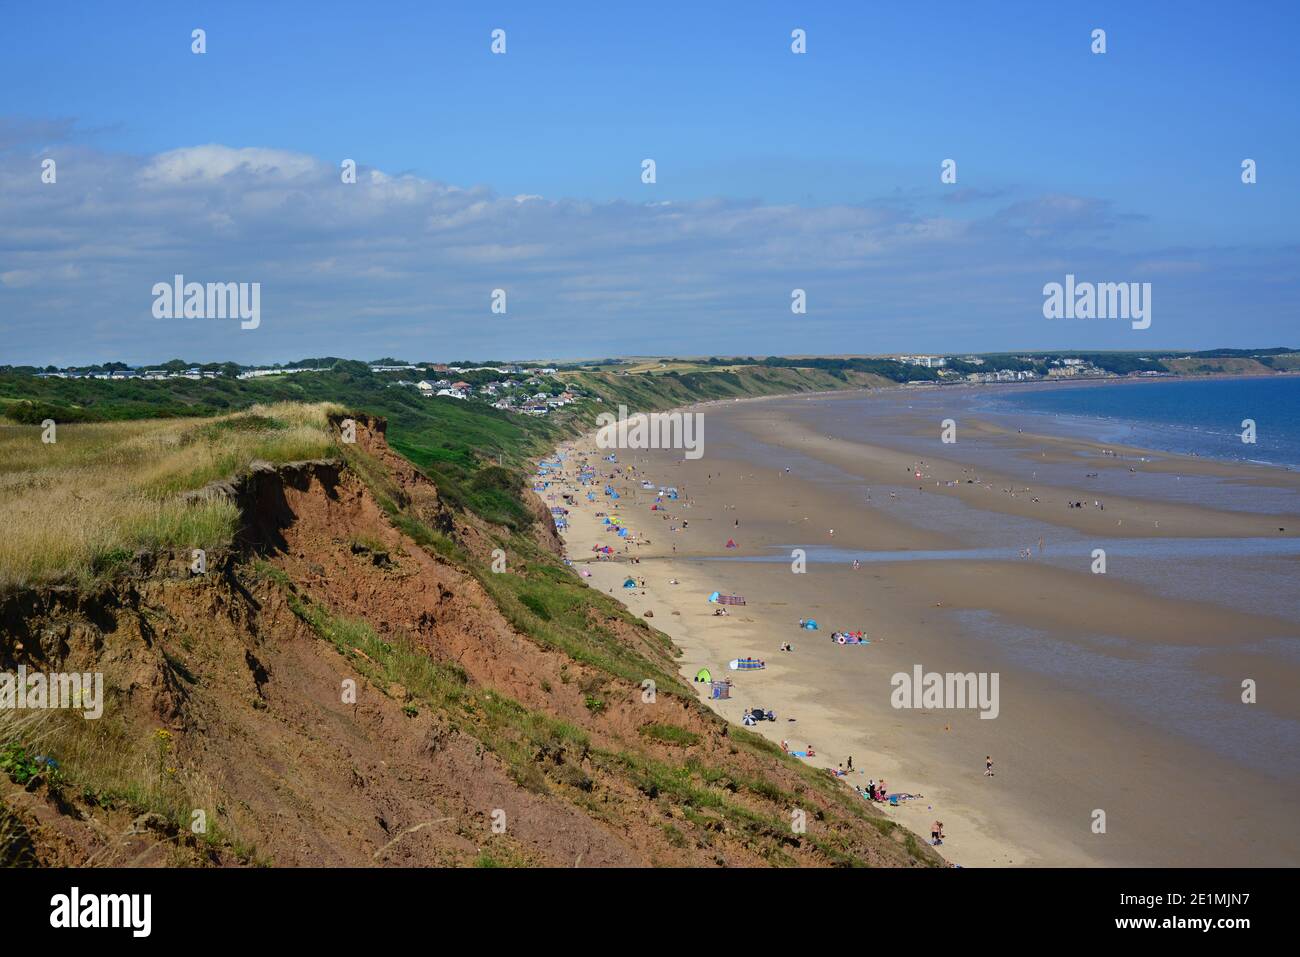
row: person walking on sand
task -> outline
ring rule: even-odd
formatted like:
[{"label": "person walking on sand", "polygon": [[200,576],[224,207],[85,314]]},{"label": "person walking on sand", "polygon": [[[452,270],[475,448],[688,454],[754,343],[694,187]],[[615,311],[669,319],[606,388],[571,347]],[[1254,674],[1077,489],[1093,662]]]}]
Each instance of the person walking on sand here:
[{"label": "person walking on sand", "polygon": [[932,845],[937,846],[942,844],[943,832],[943,823],[937,820],[932,823]]},{"label": "person walking on sand", "polygon": [[853,771],[853,760],[851,754],[847,758],[847,767],[850,772]]},{"label": "person walking on sand", "polygon": [[986,767],[985,776],[994,776],[993,764],[991,756],[986,755]]}]

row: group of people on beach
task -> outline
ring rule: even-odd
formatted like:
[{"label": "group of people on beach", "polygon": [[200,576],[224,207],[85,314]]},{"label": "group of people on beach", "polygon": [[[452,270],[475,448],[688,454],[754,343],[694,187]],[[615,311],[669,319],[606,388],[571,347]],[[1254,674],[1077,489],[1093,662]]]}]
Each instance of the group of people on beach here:
[{"label": "group of people on beach", "polygon": [[[795,752],[791,750],[788,740],[782,739],[781,744],[782,750],[788,754],[795,754]],[[812,745],[808,744],[805,749],[804,756],[811,757],[815,757],[816,753]]]},{"label": "group of people on beach", "polygon": [[[890,793],[884,778],[878,782],[872,777],[865,788],[854,784],[854,791],[865,799],[897,807],[906,801],[921,799],[923,795],[904,792]],[[826,773],[838,778],[845,778],[855,773],[852,756],[848,756],[845,762],[825,769]],[[813,745],[807,744],[804,751],[794,751],[786,739],[780,742],[783,752],[803,758],[817,758],[817,753]],[[930,842],[934,847],[944,844],[944,822],[936,819],[931,826]],[[753,711],[747,708],[741,723],[754,728],[762,711]],[[985,777],[994,777],[992,755],[985,755]],[[831,633],[831,641],[858,637],[861,633],[839,633]],[[647,584],[645,578],[631,578],[638,590],[645,589]],[[719,606],[712,610],[715,616],[728,616],[728,608]],[[610,555],[597,545],[597,560],[609,560]],[[799,619],[799,628],[816,627],[815,623],[807,619]],[[1021,556],[1027,558],[1033,555],[1033,546],[1021,549]],[[792,644],[787,641],[781,643],[780,651],[793,652]],[[1070,502],[1069,508],[1084,508],[1083,502]],[[1044,542],[1041,536],[1036,546],[1041,554],[1044,549]],[[639,559],[628,555],[624,560],[639,564]],[[851,566],[856,569],[861,567],[861,561],[854,559]],[[736,511],[736,505],[726,505],[726,510]],[[1097,500],[1093,505],[1100,510],[1104,506]],[[733,517],[734,527],[739,527],[739,519]],[[679,584],[678,579],[671,579],[670,584]],[[612,472],[609,477],[612,481],[617,476]],[[683,520],[680,527],[685,528],[687,523]],[[595,514],[604,518],[604,511]],[[628,548],[626,541],[623,545],[625,552]],[[1017,490],[1005,490],[1014,494]],[[828,534],[834,536],[831,529]]]}]

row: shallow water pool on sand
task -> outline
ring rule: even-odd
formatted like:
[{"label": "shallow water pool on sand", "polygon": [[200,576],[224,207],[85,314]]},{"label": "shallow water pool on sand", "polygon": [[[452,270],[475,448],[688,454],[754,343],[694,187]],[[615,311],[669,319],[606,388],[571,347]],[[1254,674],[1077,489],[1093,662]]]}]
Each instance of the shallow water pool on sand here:
[{"label": "shallow water pool on sand", "polygon": [[1106,552],[1106,574],[1144,587],[1156,594],[1175,599],[1209,601],[1247,613],[1274,615],[1296,622],[1300,633],[1300,590],[1295,583],[1294,559],[1300,556],[1300,538],[1193,539],[1089,539],[1054,540],[1043,553],[1034,550],[1029,559],[1019,557],[1016,545],[936,550],[857,550],[795,543],[770,547],[768,554],[706,557],[699,560],[744,563],[790,563],[792,549],[803,548],[808,562],[815,564],[851,564],[855,559],[864,564],[907,562],[980,561],[1037,562],[1072,571],[1091,573],[1094,549],[1101,548]]}]

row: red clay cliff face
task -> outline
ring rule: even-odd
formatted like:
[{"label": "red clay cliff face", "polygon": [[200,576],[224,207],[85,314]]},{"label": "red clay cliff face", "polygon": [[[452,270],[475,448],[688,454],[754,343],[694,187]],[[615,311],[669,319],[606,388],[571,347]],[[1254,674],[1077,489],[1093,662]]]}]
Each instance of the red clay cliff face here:
[{"label": "red clay cliff face", "polygon": [[[258,860],[284,866],[467,865],[480,860],[549,866],[752,865],[769,863],[754,836],[738,832],[707,808],[681,808],[598,757],[627,750],[676,766],[686,758],[684,748],[648,741],[637,730],[650,721],[675,725],[699,737],[688,753],[703,762],[725,762],[734,778],[765,778],[783,793],[796,794],[812,820],[831,802],[780,760],[733,745],[726,725],[695,702],[663,695],[653,710],[640,704],[640,687],[591,669],[514,631],[475,578],[419,547],[393,527],[369,488],[342,462],[256,469],[227,488],[245,515],[238,554],[212,557],[207,575],[193,577],[178,558],[154,561],[145,573],[85,596],[69,589],[19,593],[0,601],[0,668],[103,671],[109,690],[104,727],[148,770],[150,739],[160,727],[172,732],[177,780],[224,836],[207,844],[118,802],[101,805],[0,781],[0,835],[8,822],[15,854],[46,864],[237,864]],[[307,602],[334,615],[364,620],[382,637],[410,642],[434,659],[461,669],[470,684],[582,729],[591,743],[585,747],[560,741],[534,746],[527,776],[470,734],[458,715],[427,708],[398,686],[378,687],[293,612],[290,601]],[[490,533],[456,520],[427,478],[386,447],[381,421],[358,421],[358,446],[383,464],[408,508],[467,547],[487,545]],[[916,864],[894,836],[839,821],[856,858],[878,864]],[[734,786],[726,797],[770,818],[788,816],[786,804]],[[769,834],[792,863],[830,863],[808,840]],[[620,620],[614,630],[649,656],[667,657],[663,648]],[[591,712],[584,689],[599,688],[605,710]],[[342,694],[348,681],[356,684],[355,704]],[[494,815],[507,826],[494,834]]]}]

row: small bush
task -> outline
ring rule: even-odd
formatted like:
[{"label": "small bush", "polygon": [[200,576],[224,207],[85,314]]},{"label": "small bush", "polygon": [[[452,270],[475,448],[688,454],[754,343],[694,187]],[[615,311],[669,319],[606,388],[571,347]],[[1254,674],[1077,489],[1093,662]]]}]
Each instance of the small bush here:
[{"label": "small bush", "polygon": [[698,743],[700,739],[699,735],[678,726],[666,724],[652,723],[640,727],[638,731],[643,736],[663,743],[686,747],[692,746]]}]

